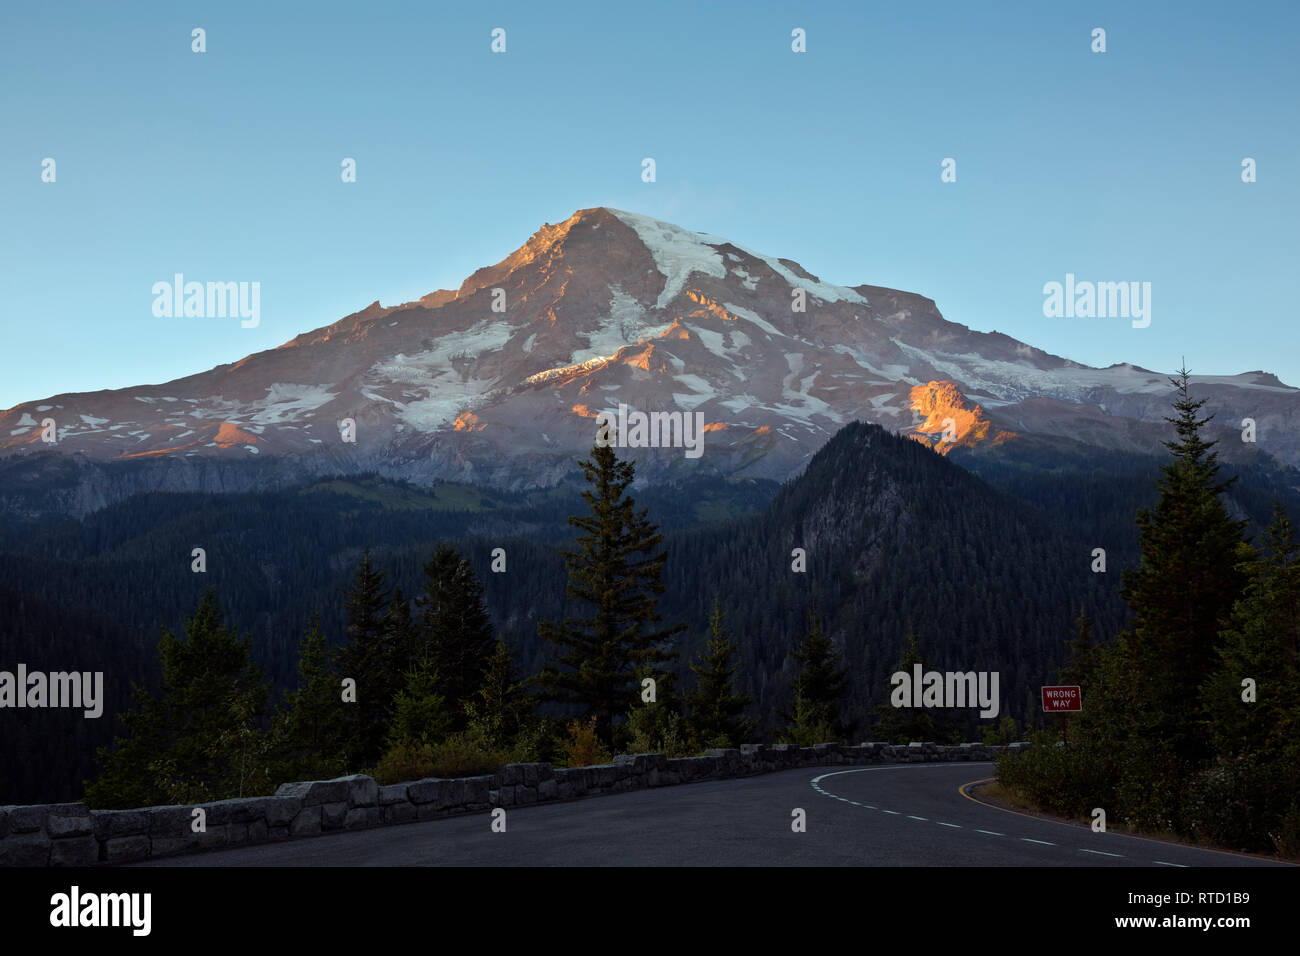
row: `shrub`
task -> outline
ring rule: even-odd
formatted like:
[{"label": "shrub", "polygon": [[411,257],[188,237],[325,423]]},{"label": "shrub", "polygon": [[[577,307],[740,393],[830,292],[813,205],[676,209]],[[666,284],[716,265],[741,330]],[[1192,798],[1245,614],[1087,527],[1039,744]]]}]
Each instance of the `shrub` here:
[{"label": "shrub", "polygon": [[1114,786],[1115,770],[1107,749],[1083,744],[1059,745],[1053,734],[1039,731],[1031,736],[1032,747],[1020,753],[1004,752],[998,759],[995,772],[997,781],[1009,790],[1044,810],[1072,817],[1088,817],[1094,807],[1102,806],[1114,817],[1117,809]]},{"label": "shrub", "polygon": [[515,754],[491,748],[480,735],[472,732],[458,732],[450,735],[440,742],[432,743],[421,742],[412,738],[405,738],[391,746],[380,761],[375,771],[375,780],[385,785],[431,777],[446,778],[486,774],[516,760]]},{"label": "shrub", "polygon": [[568,737],[559,744],[565,759],[565,765],[569,767],[587,766],[609,762],[612,758],[603,749],[596,730],[596,719],[594,716],[585,723],[573,719],[568,726]]},{"label": "shrub", "polygon": [[1292,859],[1300,859],[1300,802],[1293,801],[1285,815],[1281,819],[1275,832],[1269,833],[1275,848],[1280,855]]},{"label": "shrub", "polygon": [[1224,762],[1197,775],[1189,789],[1186,813],[1189,831],[1197,837],[1240,850],[1256,852],[1285,852],[1281,845],[1295,840],[1300,819],[1300,812],[1279,765],[1256,754],[1252,754]]}]

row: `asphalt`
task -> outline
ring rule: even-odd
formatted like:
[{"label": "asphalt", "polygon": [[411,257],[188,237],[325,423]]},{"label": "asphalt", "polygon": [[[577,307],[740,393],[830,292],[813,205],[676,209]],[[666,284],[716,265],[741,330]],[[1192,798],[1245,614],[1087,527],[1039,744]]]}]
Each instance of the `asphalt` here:
[{"label": "asphalt", "polygon": [[[896,765],[849,769],[828,767],[677,786],[507,810],[505,833],[492,832],[489,812],[426,822],[340,833],[139,863],[136,867],[309,866],[430,866],[697,865],[1185,867],[1286,865],[1244,855],[1205,850],[1038,818],[982,804],[961,791],[963,786],[991,775],[991,763]],[[795,808],[806,812],[806,832],[792,830]]]}]

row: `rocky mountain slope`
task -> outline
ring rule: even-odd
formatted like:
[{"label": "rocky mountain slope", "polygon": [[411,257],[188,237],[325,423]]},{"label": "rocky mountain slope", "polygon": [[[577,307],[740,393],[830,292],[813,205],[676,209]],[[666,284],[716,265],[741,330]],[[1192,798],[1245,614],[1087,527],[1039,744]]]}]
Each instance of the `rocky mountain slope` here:
[{"label": "rocky mountain slope", "polygon": [[[574,460],[591,446],[597,414],[618,409],[698,415],[704,430],[704,454],[690,459],[680,447],[629,449],[644,477],[665,477],[696,468],[722,474],[788,480],[842,425],[858,419],[911,435],[940,450],[1012,455],[1046,450],[1159,451],[1170,392],[1166,375],[1122,364],[1098,370],[1057,357],[998,333],[981,333],[943,318],[930,298],[876,286],[832,286],[795,263],[637,214],[593,207],[540,230],[501,262],[474,272],[456,291],[439,290],[415,302],[387,308],[379,303],[268,351],[161,385],[50,396],[0,412],[0,472],[20,464],[27,481],[51,469],[77,489],[62,506],[79,512],[143,488],[214,490],[277,485],[313,475],[370,471],[414,481],[455,480],[511,488],[550,486],[575,473]],[[1225,427],[1225,456],[1266,453],[1287,464],[1300,464],[1300,391],[1257,371],[1193,381]],[[100,491],[107,465],[133,465],[116,490]],[[1260,443],[1248,447],[1236,437],[1242,418],[1254,418]],[[71,457],[76,466],[34,462],[40,454]],[[57,444],[40,440],[46,419],[56,422]],[[345,419],[355,423],[353,442],[340,426]]]}]

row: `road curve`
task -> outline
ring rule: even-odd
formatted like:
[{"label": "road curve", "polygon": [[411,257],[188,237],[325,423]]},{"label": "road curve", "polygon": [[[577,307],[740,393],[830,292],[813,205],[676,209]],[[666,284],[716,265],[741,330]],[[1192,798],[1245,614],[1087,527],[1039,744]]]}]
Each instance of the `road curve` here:
[{"label": "road curve", "polygon": [[[145,862],[134,866],[194,866],[679,865],[1068,866],[1237,866],[1282,865],[1251,857],[1180,846],[1029,817],[978,803],[958,788],[989,775],[991,763],[935,763],[852,768],[804,768],[766,775],[659,788],[590,799],[507,809],[506,833],[492,833],[489,812]],[[806,811],[806,832],[792,832],[792,810]]]}]

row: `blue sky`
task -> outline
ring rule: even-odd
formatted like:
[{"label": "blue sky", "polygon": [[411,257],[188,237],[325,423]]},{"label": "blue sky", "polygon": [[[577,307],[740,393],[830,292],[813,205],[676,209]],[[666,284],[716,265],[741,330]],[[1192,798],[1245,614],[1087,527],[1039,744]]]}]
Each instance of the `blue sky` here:
[{"label": "blue sky", "polygon": [[[1300,386],[1300,326],[1294,313],[1300,161],[1300,8],[1290,3],[1028,3],[608,4],[66,3],[6,4],[0,19],[0,265],[0,408],[53,394],[161,382],[271,347],[370,304],[412,300],[504,257],[540,226],[596,204],[643,212],[793,260],[832,283],[892,286],[933,297],[947,318],[1097,366],[1120,362],[1221,374],[1264,368]],[[261,325],[249,330],[233,319],[154,318],[151,286],[179,271],[189,279],[261,282]],[[1151,282],[1151,326],[1135,330],[1127,320],[1044,318],[1042,285],[1070,272],[1082,280]],[[507,29],[507,53],[489,52],[492,28]],[[1107,53],[1090,52],[1092,28],[1107,29]],[[342,158],[357,159],[357,183],[340,182]],[[191,53],[191,28],[207,30],[207,53]],[[957,159],[957,183],[939,182],[944,157]],[[807,53],[790,52],[792,28],[807,30]],[[641,182],[641,159],[656,158],[658,182]],[[1258,182],[1241,182],[1242,158],[1257,160]],[[57,182],[41,183],[42,158],[57,160]]]}]

